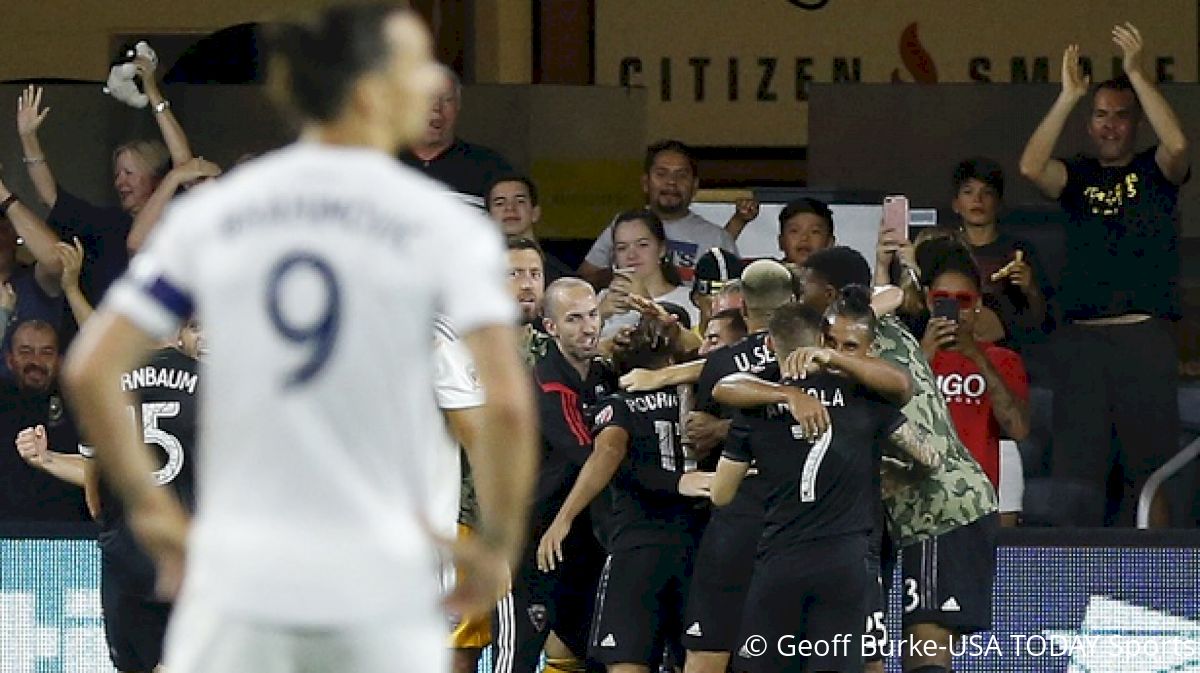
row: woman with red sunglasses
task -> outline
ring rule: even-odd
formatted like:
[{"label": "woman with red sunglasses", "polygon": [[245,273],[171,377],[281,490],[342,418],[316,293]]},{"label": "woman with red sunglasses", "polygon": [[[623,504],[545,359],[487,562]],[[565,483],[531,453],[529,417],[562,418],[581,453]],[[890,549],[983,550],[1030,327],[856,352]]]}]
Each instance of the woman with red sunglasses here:
[{"label": "woman with red sunglasses", "polygon": [[[923,270],[930,279],[927,304],[931,316],[922,336],[921,344],[945,400],[959,435],[999,492],[1005,487],[1000,478],[1000,441],[1002,437],[1020,441],[1029,434],[1028,379],[1021,356],[1010,349],[976,339],[975,330],[982,303],[979,272],[969,251],[949,241],[937,249]],[[1001,526],[1016,525],[1017,512],[1001,507]]]}]

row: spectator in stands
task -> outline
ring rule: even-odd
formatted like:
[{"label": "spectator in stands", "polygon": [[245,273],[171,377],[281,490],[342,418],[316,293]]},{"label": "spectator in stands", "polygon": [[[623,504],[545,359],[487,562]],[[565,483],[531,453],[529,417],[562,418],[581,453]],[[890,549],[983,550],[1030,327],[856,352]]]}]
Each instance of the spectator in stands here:
[{"label": "spectator in stands", "polygon": [[50,109],[41,107],[42,89],[30,86],[19,96],[17,104],[17,127],[23,151],[23,161],[40,200],[51,209],[46,221],[62,240],[81,239],[85,252],[81,283],[84,294],[93,305],[99,301],[108,287],[124,270],[128,261],[128,237],[132,228],[132,219],[144,206],[172,164],[179,167],[193,158],[187,138],[158,87],[154,63],[140,56],[135,61],[143,88],[166,145],[156,141],[137,140],[120,145],[113,153],[114,186],[119,196],[120,208],[98,207],[72,194],[58,184],[40,144],[38,132]]},{"label": "spectator in stands", "polygon": [[546,285],[543,269],[543,253],[535,240],[527,238],[514,236],[507,239],[510,286],[512,294],[519,307],[521,320],[525,324],[538,324],[541,319],[544,290]]},{"label": "spectator in stands", "polygon": [[25,428],[44,426],[52,447],[76,447],[79,442],[79,436],[58,391],[57,379],[60,361],[57,333],[51,325],[36,319],[19,323],[13,331],[5,359],[14,375],[14,381],[0,380],[0,460],[0,521],[84,521],[88,516],[82,491],[26,464],[15,449],[16,436]]},{"label": "spectator in stands", "polygon": [[[490,216],[499,223],[505,236],[538,240],[534,226],[539,222],[541,215],[538,190],[532,179],[527,176],[515,174],[507,174],[499,177],[488,188],[486,198],[486,207]],[[574,276],[574,271],[562,262],[542,249],[545,280],[548,285],[559,278]]]},{"label": "spectator in stands", "polygon": [[713,307],[713,299],[728,283],[739,280],[743,267],[741,260],[734,255],[720,248],[712,248],[699,257],[696,264],[690,297],[694,305],[698,308],[700,318],[697,328],[698,333],[704,334],[710,317],[714,314]]},{"label": "spectator in stands", "polygon": [[[1177,118],[1144,65],[1142,36],[1128,23],[1113,28],[1112,40],[1122,51],[1125,76],[1101,83],[1093,94],[1087,128],[1096,156],[1079,155],[1065,160],[1051,157],[1071,110],[1087,95],[1089,81],[1081,69],[1077,45],[1068,46],[1063,56],[1061,93],[1026,145],[1020,163],[1021,173],[1067,211],[1065,264],[1057,297],[1066,325],[1059,331],[1064,363],[1055,389],[1053,475],[1078,486],[1088,514],[1079,524],[1132,525],[1138,497],[1148,477],[1178,450],[1179,430],[1177,353],[1166,321],[1179,318],[1179,234],[1176,213],[1179,188],[1190,176],[1189,145]],[[1136,151],[1136,131],[1143,118],[1149,121],[1159,143],[1143,151]],[[1170,512],[1161,494],[1151,507],[1150,525],[1169,526]]]},{"label": "spectator in stands", "polygon": [[780,213],[779,218],[780,229],[778,241],[785,262],[801,265],[812,252],[828,248],[836,244],[834,232],[832,212],[826,204],[816,199],[804,197],[789,202]]},{"label": "spectator in stands", "polygon": [[699,311],[691,301],[689,289],[681,284],[675,269],[668,256],[668,244],[662,221],[650,210],[626,211],[616,217],[612,230],[613,265],[617,270],[613,282],[603,294],[601,305],[601,313],[604,319],[602,338],[611,338],[620,328],[636,326],[641,314],[628,298],[633,294],[660,303],[671,303],[686,309],[692,325],[699,324]]},{"label": "spectator in stands", "polygon": [[[691,211],[690,206],[699,184],[697,163],[691,148],[678,140],[665,140],[649,146],[646,153],[641,183],[647,202],[647,208],[663,223],[667,236],[671,263],[678,269],[680,279],[685,282],[691,282],[696,261],[702,252],[714,247],[720,247],[736,255],[737,249],[733,237],[725,230]],[[612,230],[616,223],[615,219],[597,238],[579,269],[579,275],[597,287],[605,287],[612,279],[613,247]]]},{"label": "spectator in stands", "polygon": [[[927,274],[931,280],[927,299],[932,315],[922,338],[922,348],[937,378],[938,387],[945,399],[959,436],[983,469],[998,492],[1000,501],[1000,522],[1003,527],[1016,525],[1020,507],[1019,501],[1012,503],[1002,488],[1001,472],[1005,470],[1000,450],[1001,437],[1022,440],[1029,434],[1030,423],[1028,379],[1021,356],[1009,349],[974,339],[974,325],[982,300],[979,272],[966,248],[954,248],[931,264]],[[939,315],[934,307],[938,301],[957,308],[956,319]]]},{"label": "spectator in stands", "polygon": [[1000,230],[997,220],[1004,193],[1004,177],[1001,167],[994,161],[982,157],[963,160],[954,168],[952,209],[960,218],[960,229],[980,271],[984,304],[999,316],[1005,331],[1004,343],[1016,349],[1043,340],[1047,326],[1047,298],[1051,292],[1047,277],[1036,250],[1030,242]]},{"label": "spectator in stands", "polygon": [[[0,179],[0,283],[8,287],[4,296],[12,302],[0,331],[9,324],[30,320],[40,320],[58,329],[62,327],[63,303],[58,279],[61,274],[61,259],[55,245],[60,241],[42,220],[15,197]],[[22,266],[17,259],[18,239],[20,235],[37,262],[31,267]],[[8,369],[0,366],[0,372],[7,376]],[[5,332],[2,344],[8,345]]]},{"label": "spectator in stands", "polygon": [[[912,334],[924,334],[930,316],[925,287],[922,281],[927,277],[926,267],[953,250],[965,251],[970,250],[961,231],[947,227],[933,227],[924,229],[918,234],[915,247],[910,243],[895,244],[880,240],[876,250],[877,263],[875,278],[876,287],[890,284],[889,264],[897,271],[902,294],[902,302],[897,312],[897,316]],[[975,338],[980,341],[997,342],[1003,341],[1005,334],[1003,325],[996,312],[982,304],[974,322]]]},{"label": "spectator in stands", "polygon": [[468,203],[483,208],[488,188],[498,176],[514,173],[513,167],[505,158],[492,149],[465,141],[457,136],[457,122],[462,103],[461,99],[462,85],[458,75],[449,67],[442,65],[443,85],[435,96],[425,134],[411,149],[401,152],[399,157],[402,162],[445,184]]}]

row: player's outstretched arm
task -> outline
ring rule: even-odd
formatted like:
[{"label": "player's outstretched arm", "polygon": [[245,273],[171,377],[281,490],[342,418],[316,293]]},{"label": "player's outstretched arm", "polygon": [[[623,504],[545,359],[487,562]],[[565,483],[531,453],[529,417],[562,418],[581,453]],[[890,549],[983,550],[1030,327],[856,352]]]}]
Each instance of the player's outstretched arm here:
[{"label": "player's outstretched arm", "polygon": [[537,464],[537,434],[533,400],[527,371],[519,358],[518,338],[513,327],[496,325],[475,330],[465,336],[463,342],[471,352],[480,384],[487,400],[483,410],[483,423],[472,468],[482,516],[479,537],[495,546],[514,567],[518,563],[524,539]]},{"label": "player's outstretched arm", "polygon": [[900,407],[905,404],[913,397],[913,384],[907,372],[899,367],[875,357],[849,355],[835,351],[830,361],[830,366],[842,370],[852,379]]},{"label": "player's outstretched arm", "polygon": [[698,381],[705,361],[701,359],[680,364],[672,365],[655,370],[639,369],[634,369],[621,377],[620,384],[623,389],[632,392],[656,390],[667,386],[694,383]]},{"label": "player's outstretched arm", "polygon": [[725,506],[733,500],[739,486],[749,470],[749,463],[733,460],[722,456],[719,461],[710,488],[710,499],[716,506]]},{"label": "player's outstretched arm", "polygon": [[537,552],[537,561],[539,569],[546,571],[554,570],[557,563],[564,561],[562,545],[575,519],[611,481],[627,454],[629,441],[628,432],[621,427],[607,426],[594,439],[594,447],[583,466],[563,504],[540,541]]},{"label": "player's outstretched arm", "polygon": [[128,319],[110,311],[99,310],[82,328],[66,358],[63,377],[65,389],[78,412],[81,428],[95,450],[96,460],[118,496],[126,505],[131,526],[144,547],[156,561],[159,572],[159,592],[164,598],[173,596],[181,583],[187,519],[181,504],[168,490],[156,488],[152,475],[156,467],[149,449],[141,440],[126,410],[136,402],[119,384],[121,374],[142,363],[157,342]]},{"label": "player's outstretched arm", "polygon": [[931,441],[930,435],[911,423],[905,422],[888,437],[890,448],[896,450],[899,457],[910,458],[915,464],[928,469],[935,469],[942,464],[942,454],[935,443]]}]

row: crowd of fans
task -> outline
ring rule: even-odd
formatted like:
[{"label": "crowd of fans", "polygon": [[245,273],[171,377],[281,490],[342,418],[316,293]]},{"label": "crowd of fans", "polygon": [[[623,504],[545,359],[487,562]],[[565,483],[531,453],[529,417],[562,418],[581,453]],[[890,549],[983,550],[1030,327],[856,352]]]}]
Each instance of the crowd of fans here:
[{"label": "crowd of fans", "polygon": [[[524,324],[528,358],[539,396],[544,452],[527,558],[493,623],[496,670],[532,671],[544,655],[550,671],[585,670],[585,659],[646,667],[669,663],[698,672],[753,665],[737,639],[775,612],[738,622],[746,596],[803,623],[780,590],[809,590],[785,580],[777,559],[808,563],[796,550],[868,561],[874,577],[889,577],[894,548],[903,550],[907,628],[938,641],[990,626],[994,526],[1020,524],[1023,478],[1016,444],[1031,432],[1030,378],[1023,355],[1044,346],[1073,356],[1044,373],[1055,399],[1053,467],[1076,525],[1131,525],[1138,490],[1175,450],[1179,435],[1175,350],[1165,324],[1178,316],[1177,188],[1190,176],[1186,141],[1176,118],[1144,71],[1137,29],[1119,27],[1113,38],[1124,53],[1127,77],[1099,84],[1092,95],[1089,131],[1097,153],[1065,160],[1051,158],[1068,112],[1089,92],[1073,47],[1063,55],[1064,90],[1022,155],[1021,173],[1067,210],[1067,257],[1062,283],[1052,286],[1036,246],[1005,231],[999,220],[1006,179],[996,161],[968,158],[950,172],[951,206],[959,221],[900,240],[881,227],[873,274],[863,256],[837,244],[835,216],[826,204],[808,197],[789,202],[779,215],[778,263],[740,259],[736,240],[759,206],[742,200],[726,224],[710,223],[690,208],[701,177],[689,146],[671,139],[647,147],[641,184],[646,203],[613,217],[576,270],[546,252],[537,239],[541,214],[537,185],[498,154],[456,135],[462,85],[448,68],[423,141],[398,158],[488,211],[508,241],[511,287]],[[83,521],[90,516],[81,490],[52,476],[53,452],[74,453],[82,440],[56,385],[60,352],[150,234],[174,195],[221,174],[221,168],[194,155],[147,61],[138,61],[140,77],[163,140],[123,143],[111,156],[119,209],[90,204],[57,182],[38,138],[50,117],[36,86],[19,95],[17,129],[34,194],[15,196],[0,178],[0,316],[4,353],[0,397],[0,511],[0,521]],[[819,395],[800,398],[784,383],[814,376],[807,392],[841,390],[824,375],[853,380],[853,396],[872,400],[863,441],[888,457],[883,437],[893,435],[894,455],[874,462],[875,478],[848,492],[850,514],[832,513],[807,528],[781,514],[777,491],[743,494],[780,481],[768,474],[745,477],[752,463],[778,462],[760,439],[783,427],[813,452],[832,423],[859,423]],[[831,571],[809,579],[858,591],[855,612],[820,634],[879,629],[883,608],[874,588]],[[33,430],[47,435],[51,453],[16,450],[19,434]],[[458,642],[461,668],[471,670],[488,637]],[[1160,142],[1149,151],[1133,153],[1139,121],[1148,120]],[[908,671],[950,670],[941,655],[909,658]],[[781,406],[786,423],[738,409]],[[1150,517],[1157,526],[1171,523],[1161,498]],[[761,545],[764,530],[780,525],[789,534]],[[25,200],[50,208],[44,221]],[[938,540],[946,542],[941,571],[936,563]]]}]

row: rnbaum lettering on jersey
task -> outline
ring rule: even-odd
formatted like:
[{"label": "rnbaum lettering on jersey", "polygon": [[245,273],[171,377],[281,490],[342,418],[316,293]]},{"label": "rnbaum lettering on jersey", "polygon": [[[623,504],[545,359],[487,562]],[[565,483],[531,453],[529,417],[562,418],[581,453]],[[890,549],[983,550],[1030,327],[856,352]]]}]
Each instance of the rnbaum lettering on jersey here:
[{"label": "rnbaum lettering on jersey", "polygon": [[958,373],[954,373],[946,375],[937,375],[937,385],[944,397],[949,398],[965,395],[970,398],[979,398],[985,395],[987,391],[986,379],[980,374],[971,374],[964,376]]},{"label": "rnbaum lettering on jersey", "polygon": [[185,391],[190,394],[195,394],[198,381],[198,375],[188,372],[175,369],[146,366],[121,375],[121,386],[123,391],[130,391],[142,388],[154,387]]}]

